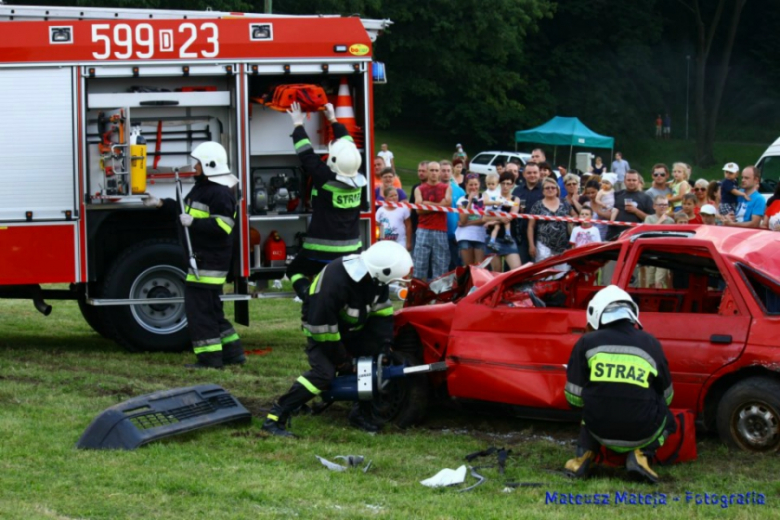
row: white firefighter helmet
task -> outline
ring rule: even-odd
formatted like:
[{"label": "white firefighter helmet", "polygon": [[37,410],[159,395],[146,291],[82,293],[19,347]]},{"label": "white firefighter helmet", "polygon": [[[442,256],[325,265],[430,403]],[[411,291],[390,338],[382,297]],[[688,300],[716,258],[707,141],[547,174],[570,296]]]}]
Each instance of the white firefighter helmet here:
[{"label": "white firefighter helmet", "polygon": [[231,188],[238,183],[238,179],[230,173],[230,169],[228,165],[227,154],[223,146],[218,143],[209,141],[199,145],[189,154],[200,163],[203,173],[209,180]]},{"label": "white firefighter helmet", "polygon": [[388,284],[393,281],[397,282],[406,281],[405,278],[410,274],[413,264],[411,256],[407,250],[395,241],[385,240],[376,243],[365,251],[361,253],[360,257],[368,272],[371,278],[382,284]]},{"label": "white firefighter helmet", "polygon": [[610,285],[600,290],[591,300],[587,309],[587,322],[594,330],[598,330],[601,325],[605,325],[619,320],[626,319],[641,326],[638,318],[639,314],[639,309],[637,305],[626,291],[614,285]]},{"label": "white firefighter helmet", "polygon": [[330,143],[329,147],[327,163],[329,167],[336,175],[339,181],[358,187],[362,187],[366,185],[365,177],[358,173],[358,171],[362,164],[362,158],[357,148],[353,142],[344,138],[340,138]]}]

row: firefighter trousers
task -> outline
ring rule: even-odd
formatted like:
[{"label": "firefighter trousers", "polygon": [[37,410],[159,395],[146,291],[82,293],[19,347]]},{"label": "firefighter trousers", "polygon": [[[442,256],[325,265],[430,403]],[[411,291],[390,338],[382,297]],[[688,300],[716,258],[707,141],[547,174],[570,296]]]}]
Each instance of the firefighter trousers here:
[{"label": "firefighter trousers", "polygon": [[244,362],[244,352],[238,335],[230,322],[225,318],[221,299],[222,289],[221,285],[210,288],[188,284],[185,287],[185,307],[193,350],[198,358],[198,362],[210,366],[220,367],[224,364],[235,364]]},{"label": "firefighter trousers", "polygon": [[370,338],[366,338],[367,334],[360,334],[346,342],[346,346],[341,344],[336,348],[311,342],[307,350],[308,360],[311,368],[299,377],[287,393],[280,397],[277,403],[286,414],[294,411],[307,402],[329,388],[337,372],[337,367],[343,366],[346,362],[350,362],[352,357],[369,356],[377,356],[380,352],[380,345]]},{"label": "firefighter trousers", "polygon": [[[663,445],[667,437],[676,431],[676,420],[672,413],[667,410],[666,420],[662,425],[658,425],[658,430],[657,435],[645,442],[637,441],[637,445],[633,446],[628,446],[628,442],[626,446],[613,446],[608,444],[604,444],[605,447],[617,453],[623,453],[636,449],[640,449],[646,456],[651,457],[655,454],[655,451]],[[587,451],[598,453],[602,444],[588,429],[583,422],[579,435],[577,452],[578,456]]]}]

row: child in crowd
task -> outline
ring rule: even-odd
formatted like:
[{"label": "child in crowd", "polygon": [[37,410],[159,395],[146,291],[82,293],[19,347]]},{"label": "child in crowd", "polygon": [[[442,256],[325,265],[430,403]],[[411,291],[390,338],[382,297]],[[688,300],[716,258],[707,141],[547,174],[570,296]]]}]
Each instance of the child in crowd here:
[{"label": "child in crowd", "polygon": [[721,196],[720,213],[725,215],[736,212],[739,196],[749,201],[749,196],[738,189],[738,185],[736,180],[739,170],[739,166],[733,162],[725,164],[723,168],[724,179],[721,183],[720,189]]},{"label": "child in crowd", "polygon": [[[377,224],[380,228],[379,240],[393,240],[405,247],[408,251],[412,251],[412,245],[411,214],[409,208],[403,207],[394,207],[380,206],[376,213],[376,220]],[[398,189],[392,186],[384,187],[384,200],[393,203],[397,203],[399,198]]]},{"label": "child in crowd", "polygon": [[617,174],[609,172],[601,175],[601,189],[597,194],[594,202],[601,208],[606,211],[610,211],[611,215],[609,220],[613,220],[617,217],[618,211],[614,206],[615,204],[615,197],[614,186],[617,181]]},{"label": "child in crowd", "polygon": [[[502,195],[499,185],[500,175],[497,173],[488,173],[485,181],[486,189],[483,194],[483,202],[485,210],[499,211],[508,202]],[[501,241],[505,243],[512,243],[511,226],[511,222],[504,224],[498,221],[490,221],[485,224],[485,229],[490,231],[490,237],[487,247],[496,252],[499,248],[495,241],[501,226],[504,225],[505,234]],[[509,210],[511,210],[511,202],[509,202]]]},{"label": "child in crowd", "polygon": [[[383,196],[384,190],[390,187],[395,187],[394,183],[397,178],[392,169],[388,167],[382,170],[380,174],[381,185],[376,187],[374,195],[376,201],[381,201],[385,200]],[[398,187],[397,190],[397,201],[405,201],[409,199],[402,188]]]},{"label": "child in crowd", "polygon": [[692,193],[687,193],[683,198],[682,207],[682,211],[688,218],[688,224],[704,224],[700,215],[700,211],[696,204],[696,196]]},{"label": "child in crowd", "polygon": [[704,204],[701,208],[699,213],[704,225],[722,225],[721,218],[717,215],[717,211],[714,205],[710,204]]},{"label": "child in crowd", "polygon": [[673,168],[672,172],[673,180],[670,182],[669,187],[672,191],[673,194],[669,201],[672,205],[672,212],[678,212],[682,210],[682,205],[683,197],[690,192],[691,188],[688,182],[688,166],[684,163],[678,162],[673,164]]},{"label": "child in crowd", "polygon": [[668,199],[664,196],[657,196],[654,200],[653,206],[655,211],[655,215],[648,215],[643,222],[646,224],[674,224],[674,219],[669,216],[668,213],[669,204]]},{"label": "child in crowd", "polygon": [[673,217],[674,219],[674,223],[680,225],[686,225],[689,223],[689,219],[687,214],[682,211],[681,211],[674,213]]},{"label": "child in crowd", "polygon": [[573,228],[569,241],[572,247],[578,247],[593,243],[598,243],[602,242],[600,232],[594,227],[590,221],[593,217],[593,213],[591,207],[583,206],[579,213],[579,218],[588,220],[588,222],[584,222]]}]

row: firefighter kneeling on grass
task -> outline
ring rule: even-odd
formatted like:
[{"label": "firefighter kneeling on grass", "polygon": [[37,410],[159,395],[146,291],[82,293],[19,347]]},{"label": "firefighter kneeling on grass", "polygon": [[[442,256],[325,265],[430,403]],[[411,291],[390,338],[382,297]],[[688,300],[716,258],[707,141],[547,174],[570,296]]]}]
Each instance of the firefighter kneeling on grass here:
[{"label": "firefighter kneeling on grass", "polygon": [[[190,230],[193,253],[196,259],[198,270],[197,276],[191,267],[186,277],[185,294],[185,310],[194,351],[198,362],[186,366],[190,368],[212,368],[221,369],[225,365],[237,365],[245,363],[246,359],[239,337],[232,325],[224,316],[221,294],[230,266],[233,248],[233,231],[236,212],[236,199],[232,190],[239,180],[230,173],[225,149],[217,142],[205,142],[196,147],[190,155],[198,161],[195,165],[195,185],[185,198],[185,212],[179,215],[181,225]],[[161,199],[151,196],[143,200],[144,206],[161,208],[172,214],[180,213],[179,204],[173,199]]]},{"label": "firefighter kneeling on grass", "polygon": [[659,341],[651,335],[641,330],[638,307],[624,290],[612,285],[599,291],[588,304],[587,315],[588,329],[593,331],[582,336],[574,347],[567,368],[566,398],[573,406],[583,408],[583,421],[578,441],[576,457],[565,464],[566,472],[575,477],[585,477],[598,454],[601,446],[618,453],[627,453],[626,469],[653,483],[658,481],[658,475],[651,469],[649,461],[668,436],[676,430],[675,420],[668,407],[673,397],[673,390],[668,364]]},{"label": "firefighter kneeling on grass", "polygon": [[288,111],[294,124],[292,137],[295,149],[306,174],[312,177],[312,214],[302,250],[289,265],[286,273],[298,297],[303,300],[310,284],[309,277],[316,275],[330,262],[341,256],[360,252],[362,245],[359,226],[361,207],[366,203],[364,189],[367,184],[366,177],[358,172],[362,162],[361,156],[345,126],[337,121],[333,105],[329,103],[325,105],[324,115],[332,125],[335,140],[329,144],[327,163],[323,162],[314,150],[303,125],[305,115],[298,103],[293,103]]},{"label": "firefighter kneeling on grass", "polygon": [[[307,339],[306,351],[311,369],[298,378],[289,391],[274,404],[261,429],[274,435],[293,436],[285,427],[291,414],[310,400],[329,388],[335,375],[353,373],[352,358],[387,353],[393,337],[393,308],[389,296],[389,283],[405,281],[412,270],[412,258],[404,247],[393,241],[380,241],[361,254],[341,257],[328,264],[314,279],[303,302],[302,326]],[[349,416],[350,424],[366,431],[375,432],[382,426],[373,420],[372,401],[361,401],[355,404]]]}]

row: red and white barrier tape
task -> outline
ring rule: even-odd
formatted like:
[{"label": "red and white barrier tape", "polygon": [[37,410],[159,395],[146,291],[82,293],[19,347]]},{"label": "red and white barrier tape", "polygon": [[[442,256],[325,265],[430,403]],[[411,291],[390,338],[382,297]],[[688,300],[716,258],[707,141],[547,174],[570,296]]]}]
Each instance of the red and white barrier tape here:
[{"label": "red and white barrier tape", "polygon": [[384,201],[377,201],[375,205],[393,208],[398,208],[403,207],[411,209],[464,214],[514,218],[544,221],[558,221],[563,222],[600,224],[631,227],[635,227],[643,225],[642,223],[637,223],[617,221],[599,220],[590,220],[577,218],[528,214],[517,213],[517,214],[501,211],[455,208],[424,204],[414,204],[406,202],[391,203]]}]

